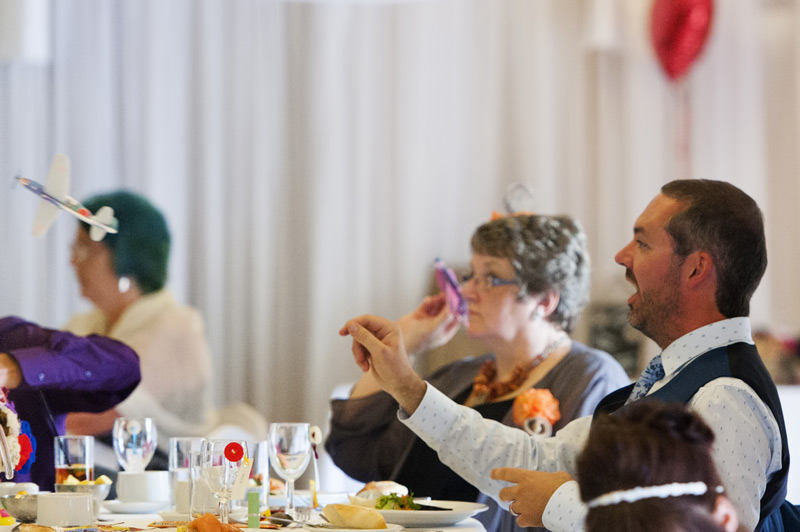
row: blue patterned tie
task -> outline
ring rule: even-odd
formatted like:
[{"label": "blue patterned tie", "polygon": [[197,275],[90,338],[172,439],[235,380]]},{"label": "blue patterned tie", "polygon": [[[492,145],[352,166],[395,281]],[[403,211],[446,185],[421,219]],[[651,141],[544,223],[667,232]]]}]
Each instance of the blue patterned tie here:
[{"label": "blue patterned tie", "polygon": [[654,357],[642,373],[640,377],[634,386],[630,396],[626,402],[627,404],[640,399],[646,395],[655,382],[659,380],[665,376],[665,372],[663,366],[660,353],[658,356]]}]

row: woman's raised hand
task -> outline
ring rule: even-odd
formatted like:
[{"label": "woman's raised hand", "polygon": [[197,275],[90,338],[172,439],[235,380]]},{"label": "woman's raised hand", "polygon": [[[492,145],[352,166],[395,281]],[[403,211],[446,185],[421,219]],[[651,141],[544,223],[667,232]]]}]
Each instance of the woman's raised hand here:
[{"label": "woman's raised hand", "polygon": [[457,331],[460,321],[458,316],[451,313],[443,293],[432,296],[427,296],[416,309],[400,318],[398,324],[401,330],[406,350],[409,354],[414,354],[439,347],[451,340]]}]

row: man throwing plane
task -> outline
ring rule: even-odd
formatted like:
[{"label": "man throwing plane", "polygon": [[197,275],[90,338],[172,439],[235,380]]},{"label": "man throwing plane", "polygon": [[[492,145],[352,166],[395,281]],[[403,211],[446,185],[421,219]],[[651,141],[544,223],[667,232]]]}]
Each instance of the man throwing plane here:
[{"label": "man throwing plane", "polygon": [[[598,409],[612,411],[642,397],[684,401],[712,427],[716,435],[714,451],[716,466],[743,525],[752,530],[759,530],[785,498],[788,456],[783,417],[776,391],[752,342],[749,318],[749,302],[766,269],[767,257],[762,214],[753,199],[730,183],[704,180],[680,180],[667,183],[636,220],[632,241],[617,253],[615,260],[625,268],[626,279],[638,289],[628,301],[630,323],[658,344],[663,352],[653,360],[635,385],[611,394]],[[367,314],[348,321],[339,333],[352,335],[355,360],[364,371],[372,371],[380,386],[398,401],[400,419],[438,453],[441,460],[468,481],[497,500],[506,501],[522,526],[544,526],[554,531],[580,530],[585,513],[574,476],[576,457],[584,445],[593,417],[575,420],[550,438],[534,438],[521,431],[484,419],[476,411],[456,404],[423,381],[412,369],[397,323]]]}]

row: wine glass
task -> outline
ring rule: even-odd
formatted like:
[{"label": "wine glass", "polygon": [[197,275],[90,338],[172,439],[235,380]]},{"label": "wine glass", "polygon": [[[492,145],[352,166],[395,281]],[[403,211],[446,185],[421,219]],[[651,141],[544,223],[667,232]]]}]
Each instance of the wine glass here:
[{"label": "wine glass", "polygon": [[271,464],[278,475],[286,481],[286,505],[285,512],[293,519],[297,518],[294,504],[294,481],[302,475],[309,464],[311,453],[310,426],[306,423],[271,423],[269,429],[269,451]]},{"label": "wine glass", "polygon": [[242,440],[206,440],[203,444],[201,462],[203,475],[209,487],[219,501],[220,521],[228,524],[231,494],[240,469],[249,462],[247,458],[247,443]]},{"label": "wine glass", "polygon": [[112,433],[114,451],[117,459],[124,471],[137,472],[143,472],[154,455],[157,445],[157,433],[155,424],[152,418],[119,417],[114,422]]}]

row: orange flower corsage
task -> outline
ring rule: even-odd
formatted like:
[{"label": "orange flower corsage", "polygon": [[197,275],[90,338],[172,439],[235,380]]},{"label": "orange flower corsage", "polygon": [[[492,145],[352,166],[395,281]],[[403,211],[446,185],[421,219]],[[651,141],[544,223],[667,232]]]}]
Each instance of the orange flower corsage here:
[{"label": "orange flower corsage", "polygon": [[549,425],[551,431],[553,426],[561,417],[558,401],[548,389],[542,389],[530,388],[515,398],[512,408],[512,412],[514,424],[519,427],[529,430],[530,420],[538,418],[538,421],[546,421]]}]

